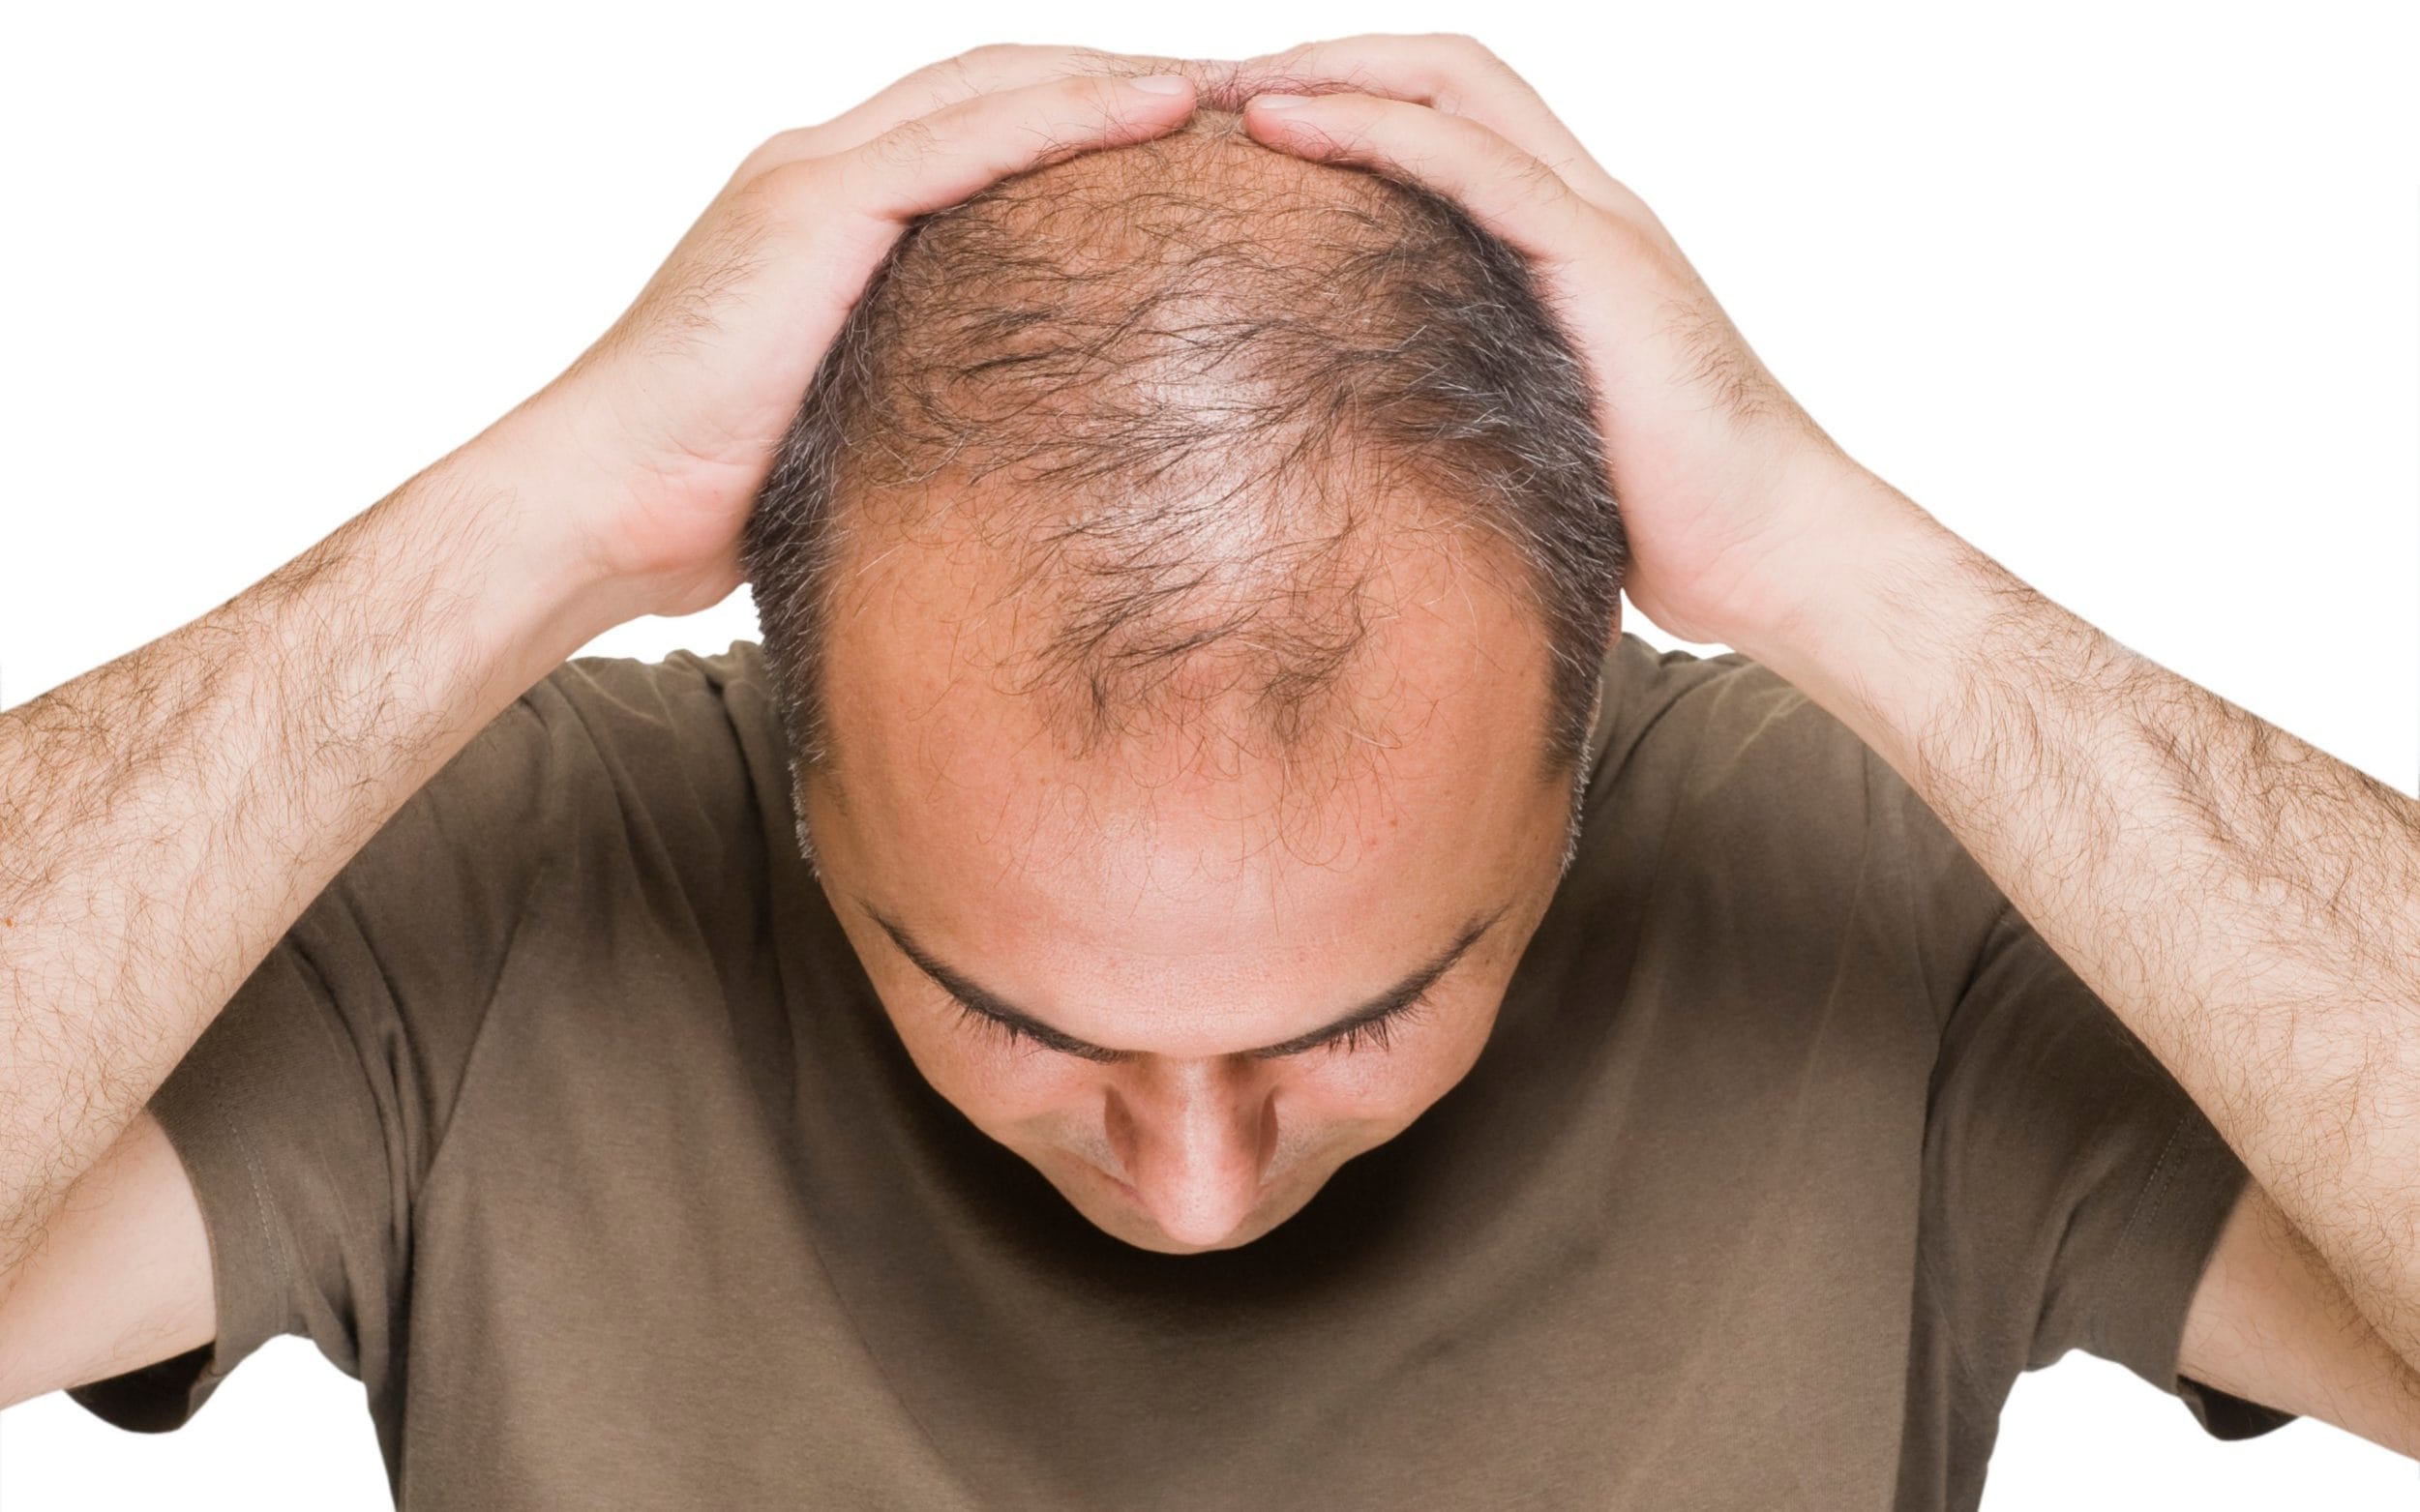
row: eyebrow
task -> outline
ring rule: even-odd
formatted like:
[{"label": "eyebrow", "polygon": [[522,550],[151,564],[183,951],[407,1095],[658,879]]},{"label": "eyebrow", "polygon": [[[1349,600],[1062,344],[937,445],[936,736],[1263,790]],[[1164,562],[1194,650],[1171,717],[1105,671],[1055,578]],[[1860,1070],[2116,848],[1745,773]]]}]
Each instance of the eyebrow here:
[{"label": "eyebrow", "polygon": [[[1316,1029],[1279,1043],[1241,1052],[1261,1059],[1296,1055],[1405,1012],[1468,952],[1509,908],[1509,902],[1484,916],[1473,916],[1449,944],[1387,990]],[[972,981],[967,974],[944,964],[920,945],[906,928],[854,895],[856,904],[882,928],[902,953],[933,981],[973,1012],[1026,1033],[1047,1048],[1092,1060],[1117,1061],[1132,1053],[1101,1047],[1063,1032]]]}]

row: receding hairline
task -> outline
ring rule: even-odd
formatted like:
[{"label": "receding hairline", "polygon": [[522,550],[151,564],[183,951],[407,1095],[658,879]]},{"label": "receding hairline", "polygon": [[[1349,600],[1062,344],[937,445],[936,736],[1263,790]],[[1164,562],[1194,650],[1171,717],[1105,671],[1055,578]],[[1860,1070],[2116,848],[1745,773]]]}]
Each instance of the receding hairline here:
[{"label": "receding hairline", "polygon": [[[1509,387],[1474,398],[1474,415],[1483,400],[1515,422],[1538,411],[1520,405],[1541,394],[1560,455],[1530,446],[1524,433],[1514,447],[1517,475],[1565,497],[1554,508],[1574,519],[1596,506],[1583,501],[1569,463],[1600,460],[1581,456],[1575,432],[1594,426],[1584,407],[1566,398],[1571,364],[1541,329],[1519,288],[1509,289],[1483,234],[1444,231],[1417,194],[1351,166],[1317,163],[1266,147],[1240,132],[1240,119],[1206,110],[1182,130],[1140,143],[1081,155],[1003,181],[969,202],[931,219],[937,231],[966,230],[969,236],[941,242],[972,255],[958,262],[924,260],[918,278],[972,273],[1041,277],[1045,289],[1061,285],[1079,299],[1115,295],[1122,280],[1175,268],[1178,292],[1232,292],[1224,281],[1271,271],[1243,258],[1243,249],[1296,232],[1307,237],[1301,268],[1314,268],[1341,253],[1321,233],[1347,230],[1369,237],[1377,270],[1402,266],[1405,248],[1444,253],[1439,287],[1480,289],[1486,313],[1471,313],[1470,304],[1444,313],[1449,342],[1471,334],[1498,342],[1482,348],[1468,341],[1444,348],[1449,357],[1477,353],[1498,365],[1475,375]],[[1563,582],[1541,585],[1536,597],[1541,622],[1562,662],[1576,663],[1586,648],[1571,629],[1576,620],[1613,607],[1571,585],[1605,571],[1618,578],[1615,568],[1580,563],[1561,568]],[[1576,740],[1575,682],[1583,669],[1561,666],[1552,688],[1539,769],[1543,779],[1569,778],[1584,761]],[[1088,407],[1083,390],[1070,389],[1075,420],[1108,426],[1110,477],[1143,476],[1150,463],[1148,432],[1117,433],[1129,417]],[[1316,300],[1301,311],[1275,310],[1253,329],[1254,340],[1285,341],[1298,315],[1315,335],[1339,316]],[[945,381],[952,364],[1014,374],[1018,351],[977,343],[938,353]],[[834,732],[817,725],[812,736],[827,746],[814,769],[824,771],[835,806],[848,807]],[[1097,302],[1068,308],[1104,316],[1097,330],[1115,333],[1126,320],[1157,318],[1167,307],[1128,308]],[[974,310],[979,335],[1004,341],[1020,334],[1023,311]],[[1028,222],[1097,232],[1070,240],[1020,240],[1015,228]],[[1373,311],[1413,331],[1412,301]],[[1304,213],[1254,218],[1251,203],[1264,198]],[[1287,420],[1316,430],[1323,420],[1306,400]],[[928,312],[913,301],[891,311],[893,334],[910,334],[895,317]],[[866,455],[846,445],[823,458],[828,468]],[[813,468],[791,467],[786,485],[795,495],[797,478],[815,478]],[[864,348],[871,358],[901,356],[876,341]],[[1403,361],[1410,368],[1426,365],[1425,349],[1413,347]],[[1289,273],[1285,257],[1263,258],[1281,280]],[[830,435],[852,445],[857,434],[835,423]],[[847,374],[859,384],[878,375],[872,366]],[[806,676],[808,694],[820,694],[820,667]],[[1389,244],[1398,225],[1411,227],[1412,240]],[[823,525],[846,510],[826,499]],[[1449,381],[1461,382],[1475,374],[1448,367]],[[941,334],[940,326],[912,331],[918,339]],[[1516,423],[1503,426],[1506,433],[1538,430]],[[1145,292],[1154,299],[1167,291],[1146,282]],[[969,444],[979,450],[985,437],[971,431]],[[941,313],[949,316],[948,289],[942,289]],[[1063,351],[1081,354],[1082,342],[1069,341]],[[1430,282],[1422,263],[1418,283]],[[1085,286],[1097,274],[1102,288]],[[878,449],[892,438],[875,435]],[[1456,323],[1475,322],[1467,334]]]}]

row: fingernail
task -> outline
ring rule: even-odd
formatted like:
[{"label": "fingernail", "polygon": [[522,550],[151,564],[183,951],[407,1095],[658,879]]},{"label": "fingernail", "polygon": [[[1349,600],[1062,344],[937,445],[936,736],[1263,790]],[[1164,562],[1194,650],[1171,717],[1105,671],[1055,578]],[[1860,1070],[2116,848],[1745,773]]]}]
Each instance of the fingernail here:
[{"label": "fingernail", "polygon": [[1250,102],[1268,109],[1283,110],[1293,108],[1308,102],[1311,97],[1289,94],[1263,94],[1252,97]]},{"label": "fingernail", "polygon": [[1187,80],[1178,74],[1156,74],[1130,79],[1129,83],[1138,90],[1162,95],[1174,95],[1185,92],[1189,86]]}]

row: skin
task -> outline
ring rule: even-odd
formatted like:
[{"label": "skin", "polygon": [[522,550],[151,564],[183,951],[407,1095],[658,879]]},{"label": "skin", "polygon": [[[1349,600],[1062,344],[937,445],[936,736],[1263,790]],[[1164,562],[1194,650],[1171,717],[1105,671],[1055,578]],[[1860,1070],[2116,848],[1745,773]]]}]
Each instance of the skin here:
[{"label": "skin", "polygon": [[412,793],[535,681],[607,628],[645,613],[690,613],[738,585],[738,533],[781,434],[847,311],[904,224],[1022,168],[1164,132],[1190,113],[1191,97],[1073,72],[1064,51],[1008,49],[920,70],[830,122],[775,133],[747,156],[621,317],[548,386],[267,578],[189,624],[0,716],[0,1404],[130,1369],[205,1343],[213,1332],[210,1262],[193,1196],[144,1104],[307,904]]},{"label": "skin", "polygon": [[[1925,796],[2049,943],[2172,1070],[2254,1172],[2193,1304],[2179,1368],[2234,1391],[2420,1454],[2420,806],[2136,655],[2040,597],[1838,450],[1762,366],[1654,215],[1591,158],[1519,76],[1470,38],[1370,36],[1224,65],[990,46],[919,72],[833,121],[775,135],[748,157],[623,318],[555,382],[274,576],[181,629],[0,719],[0,1040],[20,1052],[0,1058],[0,1404],[170,1356],[212,1337],[209,1258],[190,1188],[141,1106],[254,964],[401,802],[535,679],[611,623],[702,608],[737,585],[737,533],[825,341],[902,224],[1043,157],[1168,131],[1202,99],[1235,109],[1270,149],[1423,179],[1528,252],[1589,362],[1634,554],[1630,600],[1676,636],[1748,651],[1848,724]],[[1317,821],[1268,832],[1266,772],[1198,759],[1217,744],[1145,743],[1109,767],[1053,764],[996,697],[915,658],[912,628],[863,626],[837,653],[856,671],[835,726],[864,781],[851,814],[806,792],[836,892],[862,895],[1062,1030],[1129,1053],[1073,1067],[974,1040],[851,903],[840,911],[906,1042],[934,1083],[1113,1233],[1170,1250],[1241,1243],[1292,1213],[1335,1165],[1398,1129],[1468,1068],[1539,906],[1560,815],[1545,793],[1505,787],[1474,759],[1485,728],[1534,728],[1542,695],[1520,678],[1504,621],[1443,562],[1406,575],[1384,640],[1434,712],[1369,711],[1400,743],[1331,790]],[[1240,1052],[1302,1031],[1435,949],[1461,910],[1503,904],[1504,929],[1389,1051],[1267,1064]],[[902,597],[945,608],[959,583],[900,563]],[[1090,75],[1178,73],[1173,95]],[[1290,106],[1253,96],[1284,85],[1317,97]]]},{"label": "skin", "polygon": [[2326,1417],[2408,1454],[2420,1454],[2420,804],[2137,654],[2044,597],[1839,450],[1757,361],[1654,215],[1592,159],[1517,74],[1468,38],[1360,38],[1293,49],[1278,63],[1324,81],[1303,96],[1253,101],[1245,124],[1255,138],[1322,162],[1349,162],[1416,179],[1455,197],[1537,260],[1588,349],[1639,569],[1627,591],[1655,620],[1687,638],[1721,640],[1772,667],[1858,733],[1927,800],[2039,933],[2172,1073],[2249,1169],[2254,1183],[2228,1222],[2187,1320],[2179,1368],[2260,1401]]},{"label": "skin", "polygon": [[[1514,967],[1557,883],[1569,789],[1505,756],[1507,731],[1543,730],[1547,697],[1545,655],[1534,616],[1479,578],[1449,548],[1393,552],[1376,585],[1365,718],[1387,744],[1357,740],[1342,771],[1302,780],[1317,795],[1304,806],[1274,761],[1236,757],[1229,714],[1160,731],[1079,762],[1055,751],[1031,702],[961,657],[967,623],[998,589],[999,560],[943,544],[879,549],[835,621],[826,678],[850,802],[811,776],[802,792],[827,894],[917,1067],[974,1124],[1031,1162],[1093,1223],[1133,1245],[1178,1254],[1248,1243],[1301,1208],[1341,1163],[1397,1134],[1466,1073],[1484,1043]],[[1272,1057],[1249,1052],[1310,1035],[1440,954],[1474,916],[1496,922],[1386,1035]],[[879,919],[904,925],[911,940],[1063,1033],[1121,1054],[1113,1062],[1054,1048],[970,1014],[904,952]]]}]

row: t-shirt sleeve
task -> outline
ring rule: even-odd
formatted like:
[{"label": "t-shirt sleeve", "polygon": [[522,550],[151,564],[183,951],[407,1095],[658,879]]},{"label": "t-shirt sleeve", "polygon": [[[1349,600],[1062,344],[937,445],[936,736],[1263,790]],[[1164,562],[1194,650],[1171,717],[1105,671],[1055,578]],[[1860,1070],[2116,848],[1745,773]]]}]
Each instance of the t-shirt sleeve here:
[{"label": "t-shirt sleeve", "polygon": [[2208,1434],[2234,1440],[2289,1423],[2294,1417],[2178,1375],[2177,1360],[2186,1314],[2223,1225],[2250,1178],[2244,1166],[2172,1075],[2047,942],[1918,796],[1873,756],[1923,876],[1915,906],[1937,937],[1980,940],[1958,978],[1940,985],[1945,1020],[1927,1117],[1926,1266],[1950,1313],[1955,1350],[1963,1369],[2002,1395],[2018,1372],[2047,1366],[2075,1349],[2120,1363],[2182,1401]]},{"label": "t-shirt sleeve", "polygon": [[649,666],[589,658],[561,667],[494,719],[403,804],[296,919],[149,1101],[196,1192],[211,1255],[218,1333],[211,1344],[149,1367],[71,1390],[72,1398],[117,1426],[153,1433],[182,1426],[239,1363],[272,1336],[307,1334],[330,1361],[366,1383],[373,1402],[400,1383],[414,1200],[441,1141],[491,1005],[547,949],[575,948],[575,931],[546,927],[600,846],[617,844],[628,828],[622,799],[634,779],[596,728],[618,708],[644,704]]}]

